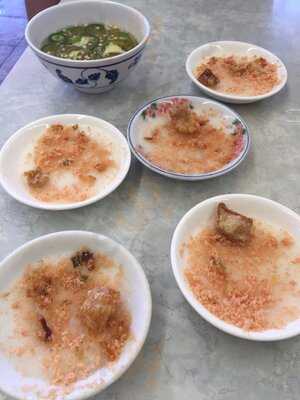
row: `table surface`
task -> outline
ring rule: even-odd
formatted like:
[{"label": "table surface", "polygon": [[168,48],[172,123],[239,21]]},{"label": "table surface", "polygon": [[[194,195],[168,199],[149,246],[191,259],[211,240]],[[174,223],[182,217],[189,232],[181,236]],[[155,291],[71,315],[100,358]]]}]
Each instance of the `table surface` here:
[{"label": "table surface", "polygon": [[274,199],[300,213],[300,196],[299,173],[300,164],[299,139],[300,112],[299,103],[300,79],[300,2],[296,0],[171,0],[127,0],[122,2],[140,9],[149,19],[152,27],[151,39],[141,62],[134,74],[112,91],[101,95],[82,94],[52,77],[28,49],[0,88],[0,107],[1,145],[20,127],[38,118],[59,113],[81,113],[100,117],[114,124],[125,134],[129,118],[139,105],[155,97],[173,94],[202,95],[190,82],[185,72],[185,59],[192,49],[209,41],[222,40],[240,40],[263,46],[276,54],[284,61],[289,73],[289,85],[279,94],[270,99],[252,105],[232,106],[246,120],[252,135],[252,148],[248,157],[236,170],[225,176],[204,182],[191,183],[171,180],[152,173],[134,159],[127,179],[113,194],[93,205],[72,211],[50,212],[30,208],[15,201],[1,189],[0,198],[0,253],[1,259],[26,241],[48,233],[63,230],[82,229],[102,233],[125,245],[139,261],[147,273],[153,296],[153,318],[146,344],[134,364],[122,378],[96,398],[100,400],[183,400],[261,400],[298,400],[300,388],[300,338],[274,343],[254,343],[235,338],[221,332],[203,320],[186,302],[176,284],[171,271],[169,252],[172,233],[180,218],[195,204],[212,196],[225,193],[250,193]]}]

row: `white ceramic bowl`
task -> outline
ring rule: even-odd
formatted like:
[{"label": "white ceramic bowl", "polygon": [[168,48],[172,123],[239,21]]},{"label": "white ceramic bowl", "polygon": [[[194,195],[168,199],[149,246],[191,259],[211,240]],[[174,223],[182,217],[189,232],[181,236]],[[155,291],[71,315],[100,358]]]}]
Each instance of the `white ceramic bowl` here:
[{"label": "white ceramic bowl", "polygon": [[[173,96],[165,96],[150,101],[139,108],[132,116],[129,122],[127,132],[127,136],[130,148],[137,159],[144,164],[147,168],[164,176],[174,179],[192,181],[199,181],[214,178],[229,173],[239,165],[246,157],[250,148],[250,135],[249,130],[246,124],[236,112],[222,104],[209,99],[195,96],[181,95],[175,95]],[[243,141],[241,150],[232,161],[219,170],[206,173],[190,174],[177,173],[166,170],[152,163],[140,152],[139,147],[141,140],[143,130],[142,125],[145,121],[144,117],[147,110],[151,110],[153,106],[158,107],[163,103],[168,103],[173,101],[183,99],[189,101],[194,108],[199,107],[204,110],[211,109],[215,110],[219,114],[221,118],[230,124],[236,123],[237,122],[241,124],[243,131]],[[149,117],[149,121],[151,121],[153,117]]]},{"label": "white ceramic bowl", "polygon": [[[108,1],[92,0],[71,2],[51,7],[39,13],[31,19],[26,28],[25,35],[28,44],[42,63],[54,76],[63,81],[74,86],[78,90],[88,93],[99,93],[107,91],[111,89],[127,77],[130,72],[134,70],[142,55],[150,33],[150,27],[146,18],[138,11],[123,4]],[[97,23],[114,24],[135,36],[139,42],[137,46],[123,54],[108,58],[98,60],[80,61],[64,59],[53,56],[43,52],[40,49],[42,42],[51,34],[63,28],[73,25],[83,24],[86,23]]]},{"label": "white ceramic bowl", "polygon": [[[236,41],[221,41],[217,42],[208,43],[197,48],[191,52],[186,61],[186,71],[191,80],[206,94],[212,97],[225,102],[241,104],[255,102],[272,96],[279,92],[285,85],[287,81],[287,71],[282,61],[276,56],[267,50],[258,46],[252,44]],[[271,63],[275,63],[278,67],[278,72],[280,79],[280,83],[273,88],[270,92],[261,95],[253,96],[241,96],[223,93],[213,90],[202,84],[196,79],[195,72],[197,67],[206,57],[219,56],[231,56],[229,55],[246,56],[252,56],[254,55],[263,57]]]},{"label": "white ceramic bowl", "polygon": [[[0,152],[0,183],[7,193],[20,202],[36,208],[51,210],[62,210],[78,208],[95,202],[105,197],[117,188],[125,178],[130,167],[131,155],[126,139],[120,131],[113,125],[101,119],[90,116],[75,114],[64,114],[60,115],[54,115],[37,120],[27,125],[20,129],[7,140]],[[24,160],[32,145],[50,124],[60,124],[71,125],[78,124],[105,131],[111,136],[112,140],[120,150],[121,157],[118,171],[115,177],[105,186],[93,196],[83,201],[70,203],[49,203],[40,201],[34,198],[27,189],[23,175],[24,171]],[[14,160],[13,164],[10,160]]]},{"label": "white ceramic bowl", "polygon": [[171,246],[171,259],[174,276],[180,289],[188,302],[198,313],[202,317],[216,327],[225,332],[241,338],[258,341],[273,341],[285,339],[298,335],[300,332],[300,319],[294,321],[290,323],[284,328],[280,329],[268,330],[260,332],[250,332],[228,323],[220,319],[208,311],[194,296],[184,276],[183,269],[183,261],[180,252],[181,244],[186,242],[191,236],[207,226],[209,222],[214,215],[218,203],[225,202],[227,206],[239,212],[251,217],[259,219],[274,226],[278,226],[287,231],[294,236],[296,241],[300,242],[300,216],[286,207],[276,202],[265,198],[252,195],[242,194],[230,194],[226,195],[222,195],[207,199],[194,207],[185,214],[178,224],[173,235]]},{"label": "white ceramic bowl", "polygon": [[[57,257],[71,254],[82,246],[86,246],[93,251],[100,251],[121,265],[124,273],[124,286],[121,291],[125,299],[132,318],[131,328],[133,337],[124,348],[119,359],[112,365],[100,369],[87,378],[76,383],[70,394],[63,396],[59,389],[52,386],[43,379],[31,378],[26,377],[16,370],[4,354],[0,352],[0,389],[17,399],[28,400],[39,400],[43,398],[74,400],[84,399],[95,394],[104,389],[120,377],[128,368],[141,350],[148,332],[151,318],[151,310],[152,306],[151,297],[148,281],[142,268],[135,258],[121,245],[106,237],[95,233],[80,231],[65,231],[43,236],[27,243],[16,250],[2,261],[0,265],[0,291],[2,292],[8,289],[12,283],[23,274],[26,266],[30,263],[34,263],[45,257]],[[58,392],[56,397],[48,396],[52,388]],[[6,328],[2,326],[2,330]]]}]

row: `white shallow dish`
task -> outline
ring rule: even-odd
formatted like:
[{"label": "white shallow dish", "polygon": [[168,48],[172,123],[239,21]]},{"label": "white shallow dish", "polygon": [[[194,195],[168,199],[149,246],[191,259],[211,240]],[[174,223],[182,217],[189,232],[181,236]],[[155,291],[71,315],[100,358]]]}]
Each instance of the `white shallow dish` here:
[{"label": "white shallow dish", "polygon": [[[148,20],[138,10],[123,4],[110,1],[90,0],[83,1],[72,1],[47,8],[36,15],[29,21],[25,33],[26,41],[40,61],[54,77],[80,91],[91,94],[101,93],[112,89],[125,79],[136,67],[140,61],[150,35],[150,26]],[[64,59],[51,55],[40,50],[43,41],[51,34],[68,26],[89,23],[101,23],[116,25],[134,35],[138,39],[138,44],[130,50],[116,56],[95,60],[78,60]]]},{"label": "white shallow dish", "polygon": [[[225,102],[241,104],[255,102],[272,96],[279,92],[285,85],[287,81],[287,71],[285,66],[281,60],[276,56],[274,54],[263,48],[252,44],[236,41],[220,41],[208,43],[197,48],[191,52],[186,61],[186,71],[190,79],[206,94],[212,97]],[[241,96],[223,93],[213,90],[202,84],[196,79],[195,72],[197,67],[206,57],[219,56],[231,56],[229,55],[246,56],[251,56],[255,55],[264,57],[268,62],[275,63],[278,67],[278,72],[280,79],[280,83],[274,87],[271,91],[261,95],[251,96]]]},{"label": "white shallow dish", "polygon": [[[0,183],[9,195],[24,204],[37,208],[51,210],[62,210],[78,208],[95,202],[105,197],[117,188],[125,178],[130,166],[131,156],[129,147],[125,138],[121,132],[113,125],[99,118],[85,115],[73,114],[63,114],[61,115],[54,115],[37,120],[27,125],[20,129],[7,140],[0,152]],[[23,175],[24,172],[23,161],[31,145],[44,131],[50,124],[74,125],[72,124],[84,125],[107,132],[120,150],[121,157],[119,170],[114,178],[104,187],[93,196],[83,201],[78,202],[66,203],[43,202],[36,199],[31,195],[27,188]]]},{"label": "white shallow dish", "polygon": [[[118,379],[128,368],[141,350],[149,329],[152,305],[149,285],[143,269],[137,261],[123,246],[104,236],[94,233],[82,231],[65,231],[43,236],[27,243],[16,250],[2,261],[0,265],[0,291],[2,292],[8,289],[13,282],[23,274],[26,266],[30,263],[34,263],[45,257],[54,257],[71,254],[82,246],[86,246],[93,251],[100,251],[120,264],[123,268],[125,287],[123,294],[125,298],[132,317],[131,330],[133,334],[133,339],[129,341],[123,350],[119,359],[112,365],[100,369],[87,378],[76,383],[70,394],[60,394],[58,389],[56,397],[48,397],[54,400],[75,400],[84,399],[101,391]],[[18,372],[6,357],[0,353],[0,389],[9,395],[22,400],[40,400],[47,397],[53,386],[41,379],[28,378]]]},{"label": "white shallow dish", "polygon": [[[214,178],[230,172],[238,166],[246,157],[250,148],[250,135],[248,127],[239,114],[222,104],[209,99],[195,96],[181,95],[176,95],[172,96],[165,96],[152,100],[145,104],[136,111],[130,119],[127,131],[127,136],[130,148],[136,158],[151,170],[167,177],[180,180],[197,181]],[[231,124],[234,122],[240,123],[243,130],[243,141],[242,148],[238,155],[229,163],[222,168],[212,172],[196,174],[187,174],[172,172],[164,169],[150,162],[139,150],[139,146],[143,130],[144,119],[143,115],[155,105],[156,107],[163,103],[168,103],[175,100],[179,100],[183,99],[188,101],[195,109],[198,107],[202,110],[212,109],[217,112],[218,112],[222,119]],[[151,123],[151,117],[147,117],[149,120]]]},{"label": "white shallow dish", "polygon": [[288,324],[285,328],[279,329],[268,330],[261,332],[250,332],[228,323],[220,319],[208,311],[194,296],[184,276],[183,267],[184,267],[182,258],[180,251],[181,244],[185,242],[194,234],[205,228],[215,213],[218,203],[223,202],[229,207],[250,217],[255,218],[288,231],[292,235],[294,236],[296,241],[300,242],[300,216],[286,207],[276,202],[265,198],[252,195],[242,194],[228,194],[210,198],[200,203],[187,212],[180,221],[177,226],[173,235],[171,246],[171,259],[173,272],[178,285],[186,299],[195,310],[207,321],[219,329],[234,336],[249,340],[260,341],[275,341],[289,338],[300,334],[300,319],[294,321]]}]

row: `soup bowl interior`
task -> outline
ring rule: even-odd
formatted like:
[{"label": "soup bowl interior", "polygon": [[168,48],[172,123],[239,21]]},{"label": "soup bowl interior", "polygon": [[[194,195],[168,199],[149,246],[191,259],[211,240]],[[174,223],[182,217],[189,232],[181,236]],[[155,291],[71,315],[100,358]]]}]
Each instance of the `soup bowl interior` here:
[{"label": "soup bowl interior", "polygon": [[[146,19],[141,13],[134,9],[118,3],[111,2],[93,1],[90,0],[86,1],[73,2],[55,6],[45,10],[38,14],[30,21],[26,30],[26,37],[30,46],[41,55],[45,56],[45,52],[39,51],[44,40],[51,34],[68,26],[92,23],[101,23],[118,26],[121,29],[130,33],[135,36],[140,45],[146,40],[149,34],[149,25]],[[120,56],[115,56],[112,58],[116,59]],[[77,61],[86,63],[90,61]],[[133,49],[125,53],[129,54]],[[50,55],[46,54],[47,58]],[[104,62],[107,63],[107,58]]]},{"label": "soup bowl interior", "polygon": [[[51,7],[37,14],[28,24],[25,33],[26,40],[41,62],[49,71],[54,76],[65,83],[72,85],[78,90],[86,93],[95,94],[105,92],[110,90],[126,78],[133,71],[140,60],[150,33],[150,27],[146,18],[138,11],[125,5],[113,2],[94,0],[88,0],[86,1],[77,1]],[[92,60],[80,60],[61,58],[52,55],[41,51],[42,44],[49,35],[62,29],[71,26],[92,23],[102,23],[111,25],[115,25],[123,31],[131,33],[137,40],[138,44],[131,49],[115,56]]]}]

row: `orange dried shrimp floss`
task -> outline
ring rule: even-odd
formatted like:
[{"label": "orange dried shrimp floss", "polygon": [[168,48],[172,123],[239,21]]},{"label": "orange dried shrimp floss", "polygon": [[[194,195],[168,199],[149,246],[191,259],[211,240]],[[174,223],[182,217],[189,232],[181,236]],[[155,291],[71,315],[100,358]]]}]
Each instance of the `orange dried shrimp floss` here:
[{"label": "orange dried shrimp floss", "polygon": [[158,104],[156,108],[149,111],[159,115],[164,115],[168,117],[168,121],[160,125],[144,136],[144,138],[150,146],[148,152],[143,147],[139,149],[145,157],[154,164],[166,170],[179,173],[188,174],[205,173],[221,169],[236,157],[243,147],[243,130],[240,124],[236,124],[234,134],[226,134],[223,128],[216,128],[210,123],[208,118],[198,115],[193,109],[193,105],[184,99],[180,99],[176,102],[170,103],[169,107],[163,103]]},{"label": "orange dried shrimp floss", "polygon": [[280,81],[276,64],[271,63],[262,57],[255,56],[249,57],[245,56],[239,57],[234,55],[225,57],[211,57],[205,62],[199,65],[196,70],[196,76],[200,83],[214,90],[235,95],[241,95],[248,96],[265,94],[273,89]]},{"label": "orange dried shrimp floss", "polygon": [[[193,293],[202,305],[219,318],[227,322],[249,331],[259,331],[282,327],[293,320],[299,318],[300,310],[298,306],[300,293],[295,281],[295,267],[280,273],[280,259],[284,265],[293,265],[288,259],[288,252],[293,244],[293,239],[286,233],[285,237],[281,238],[257,221],[248,218],[229,209],[222,202],[218,207],[218,220],[215,226],[206,228],[188,240],[185,247],[186,254],[184,272],[187,281]],[[294,300],[290,303],[290,299]]]},{"label": "orange dried shrimp floss", "polygon": [[[34,149],[34,159],[35,169],[25,172],[25,177],[27,181],[28,187],[32,195],[39,200],[47,202],[75,202],[82,201],[92,196],[97,179],[97,177],[108,169],[114,167],[114,163],[111,159],[111,152],[103,145],[90,137],[76,125],[70,126],[65,126],[57,124],[49,127],[38,141]],[[63,182],[57,184],[61,178]]]},{"label": "orange dried shrimp floss", "polygon": [[17,321],[23,321],[32,347],[41,355],[44,373],[51,383],[62,386],[67,386],[86,377],[109,362],[116,361],[120,356],[122,351],[130,336],[131,317],[121,297],[117,285],[108,284],[106,279],[101,274],[102,269],[114,268],[114,262],[101,253],[94,253],[86,248],[81,248],[70,258],[65,257],[60,259],[56,263],[44,260],[38,264],[30,266],[18,285],[23,304],[26,308],[19,310],[15,310]]}]

